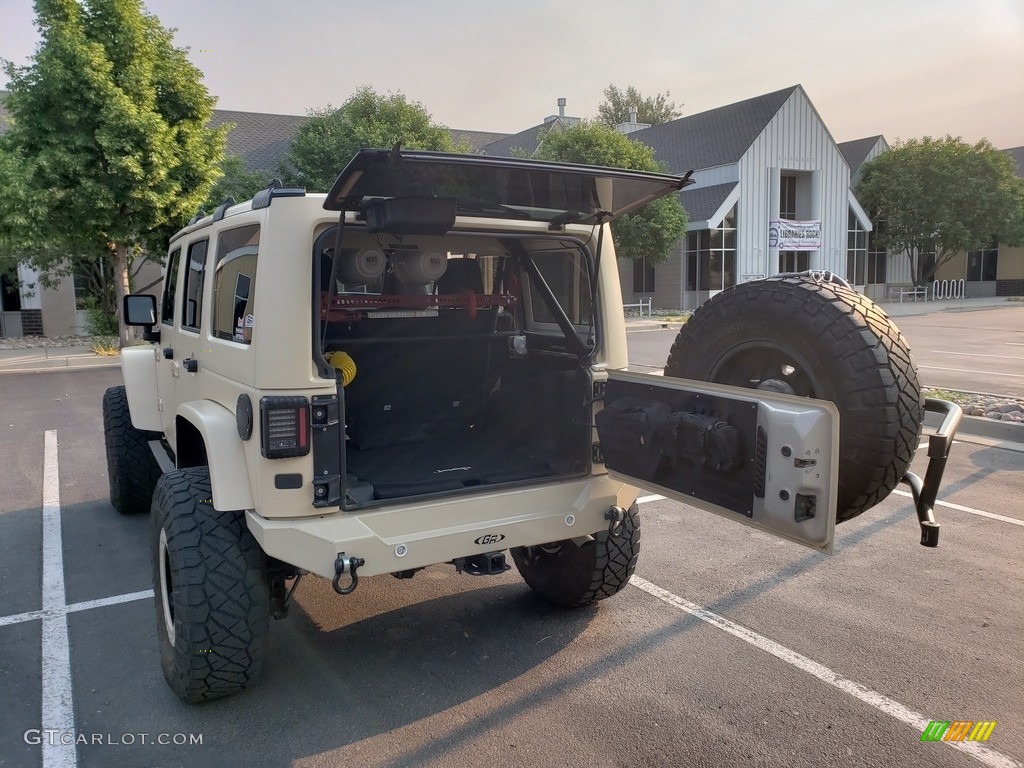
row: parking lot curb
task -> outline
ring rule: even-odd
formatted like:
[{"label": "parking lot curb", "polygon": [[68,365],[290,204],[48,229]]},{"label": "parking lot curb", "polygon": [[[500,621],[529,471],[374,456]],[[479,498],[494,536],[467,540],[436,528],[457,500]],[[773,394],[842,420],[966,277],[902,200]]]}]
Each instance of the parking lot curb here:
[{"label": "parking lot curb", "polygon": [[96,356],[87,356],[85,357],[40,359],[16,362],[9,364],[0,364],[0,375],[7,373],[41,373],[49,371],[65,371],[73,369],[84,369],[120,366],[120,357],[108,358],[103,358]]},{"label": "parking lot curb", "polygon": [[[964,416],[958,430],[958,434],[965,434],[1019,443],[1024,443],[1024,423],[1010,422],[981,417],[969,416]],[[938,427],[941,421],[941,414],[926,413],[925,426]]]}]

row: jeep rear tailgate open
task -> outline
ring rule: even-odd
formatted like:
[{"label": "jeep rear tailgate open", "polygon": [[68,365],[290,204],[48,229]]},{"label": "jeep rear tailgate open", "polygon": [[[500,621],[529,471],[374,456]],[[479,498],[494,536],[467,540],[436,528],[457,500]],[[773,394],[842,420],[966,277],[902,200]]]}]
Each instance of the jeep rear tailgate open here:
[{"label": "jeep rear tailgate open", "polygon": [[616,219],[693,182],[686,176],[507,158],[429,152],[365,149],[356,154],[339,176],[323,205],[326,210],[361,210],[373,199],[396,198],[454,200],[459,215],[550,221],[554,227],[569,222],[588,224],[604,223]]},{"label": "jeep rear tailgate open", "polygon": [[835,526],[839,455],[839,415],[833,403],[788,395],[644,374],[610,371],[601,409],[596,416],[601,455],[610,474],[637,486],[824,552],[831,552]]}]

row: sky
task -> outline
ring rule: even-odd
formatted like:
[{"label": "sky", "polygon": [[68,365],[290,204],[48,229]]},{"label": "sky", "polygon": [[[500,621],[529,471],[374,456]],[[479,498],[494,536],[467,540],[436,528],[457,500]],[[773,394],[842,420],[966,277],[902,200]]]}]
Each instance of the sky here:
[{"label": "sky", "polygon": [[[594,117],[607,85],[632,86],[649,95],[667,91],[686,116],[801,83],[837,142],[882,134],[889,140],[950,134],[973,142],[985,137],[1000,149],[1024,145],[1024,0],[722,0],[695,3],[690,0],[513,0],[503,3],[461,0],[148,0],[147,9],[176,32],[176,44],[187,48],[221,109],[291,114],[342,102],[365,84],[381,92],[400,92],[424,105],[436,121],[453,128],[516,133],[557,112],[557,98],[567,98],[567,116]],[[39,41],[30,0],[0,0],[0,57],[20,65],[28,63]]]}]

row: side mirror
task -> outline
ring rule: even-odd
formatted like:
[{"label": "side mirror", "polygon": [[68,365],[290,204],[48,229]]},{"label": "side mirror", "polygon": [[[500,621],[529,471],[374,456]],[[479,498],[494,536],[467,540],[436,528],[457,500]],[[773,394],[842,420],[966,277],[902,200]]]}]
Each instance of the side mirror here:
[{"label": "side mirror", "polygon": [[140,326],[144,328],[143,338],[148,341],[159,341],[159,331],[153,333],[152,328],[157,322],[157,316],[156,297],[147,294],[125,295],[123,306],[123,315],[126,326]]}]

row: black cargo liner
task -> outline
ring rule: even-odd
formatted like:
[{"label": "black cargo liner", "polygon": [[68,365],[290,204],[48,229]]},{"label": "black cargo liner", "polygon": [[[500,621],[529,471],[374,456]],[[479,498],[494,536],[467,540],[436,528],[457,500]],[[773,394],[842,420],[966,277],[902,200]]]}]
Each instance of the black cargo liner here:
[{"label": "black cargo liner", "polygon": [[510,447],[492,435],[481,434],[471,430],[464,434],[448,436],[443,439],[363,450],[347,450],[347,471],[373,486],[375,499],[390,499],[526,480],[532,480],[564,474],[572,468],[554,456],[539,456],[522,447]]}]

